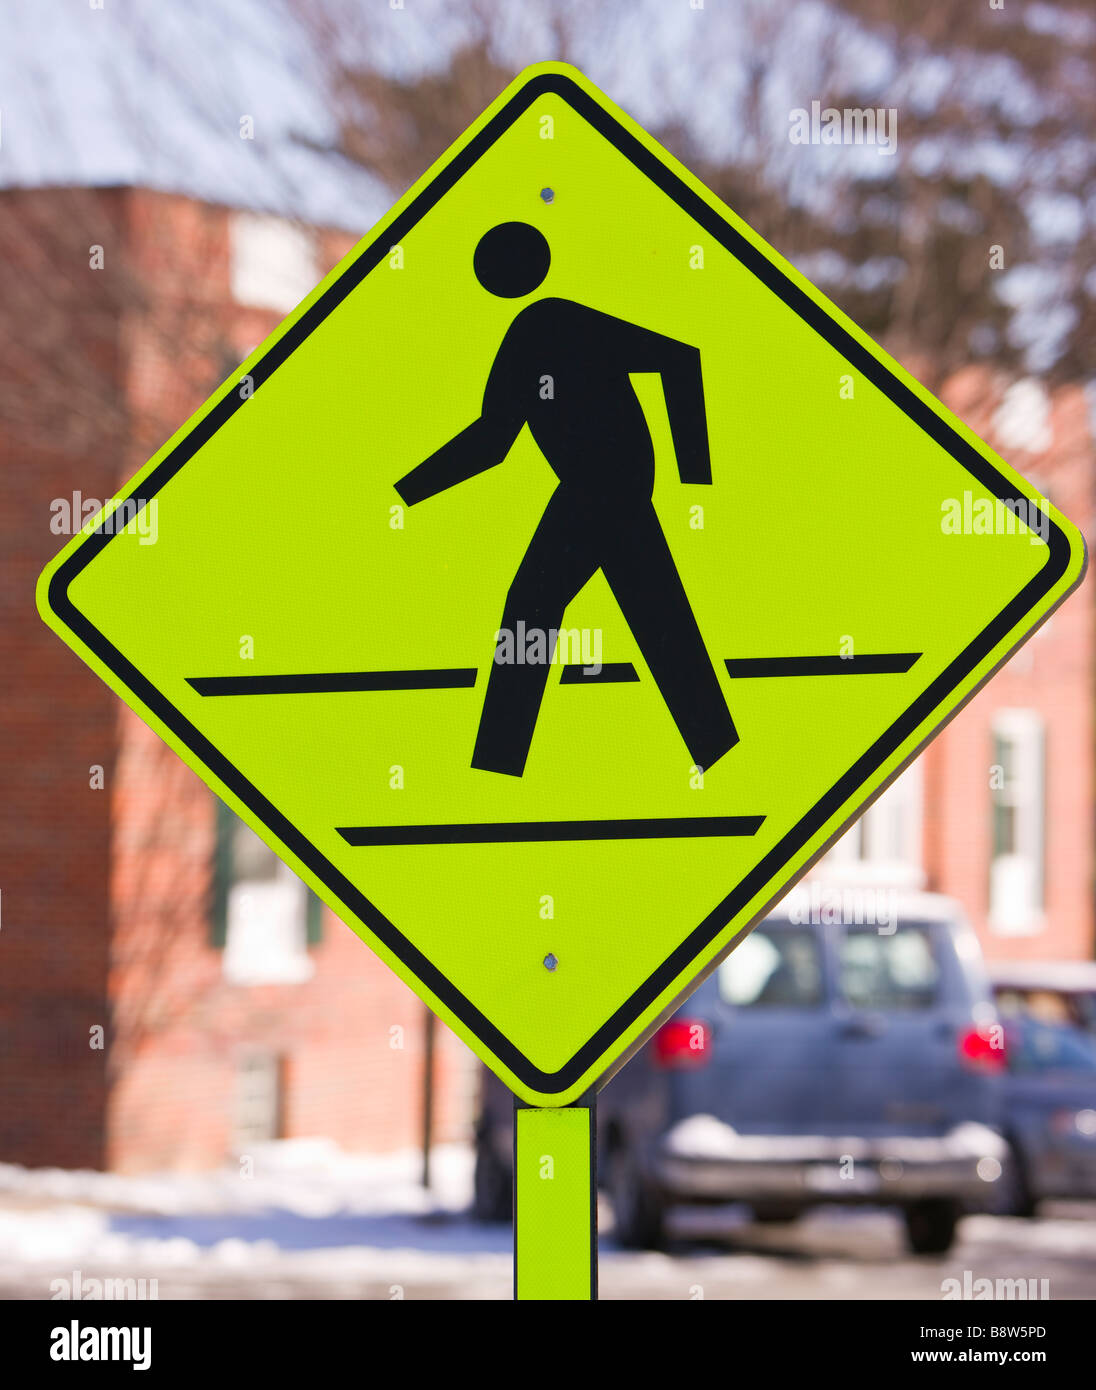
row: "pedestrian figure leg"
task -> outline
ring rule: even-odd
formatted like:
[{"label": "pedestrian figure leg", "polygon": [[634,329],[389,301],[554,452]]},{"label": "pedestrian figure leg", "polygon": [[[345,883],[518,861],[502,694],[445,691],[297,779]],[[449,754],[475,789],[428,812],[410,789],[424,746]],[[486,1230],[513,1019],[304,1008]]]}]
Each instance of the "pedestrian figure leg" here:
[{"label": "pedestrian figure leg", "polygon": [[[560,629],[567,606],[597,570],[597,561],[591,557],[591,547],[583,518],[557,490],[549,502],[507,594],[500,630],[517,635],[519,621],[526,631]],[[552,650],[545,647],[544,660],[533,663],[492,663],[472,761],[472,767],[520,777],[524,770],[550,668]]]},{"label": "pedestrian figure leg", "polygon": [[738,741],[737,733],[654,507],[648,503],[618,514],[613,525],[600,540],[601,568],[677,727],[697,766],[708,769]]}]

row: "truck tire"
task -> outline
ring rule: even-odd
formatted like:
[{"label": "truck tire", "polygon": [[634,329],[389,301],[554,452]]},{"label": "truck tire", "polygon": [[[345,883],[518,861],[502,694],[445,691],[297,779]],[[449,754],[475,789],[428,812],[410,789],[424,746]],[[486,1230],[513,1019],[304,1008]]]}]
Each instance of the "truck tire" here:
[{"label": "truck tire", "polygon": [[926,1199],[909,1206],[904,1213],[908,1248],[914,1253],[928,1255],[946,1253],[954,1243],[957,1226],[961,1211],[958,1203],[945,1199]]},{"label": "truck tire", "polygon": [[633,1155],[623,1144],[611,1153],[609,1169],[609,1191],[615,1219],[614,1233],[621,1246],[630,1249],[659,1249],[664,1245],[666,1203],[645,1179]]},{"label": "truck tire", "polygon": [[472,1214],[474,1219],[484,1224],[497,1224],[511,1221],[513,1208],[513,1178],[510,1169],[499,1160],[488,1136],[484,1134],[477,1137],[475,1158]]},{"label": "truck tire", "polygon": [[1026,1167],[1017,1144],[1010,1140],[1009,1152],[1001,1182],[1001,1188],[997,1201],[992,1208],[995,1214],[1006,1215],[1031,1219],[1037,1215],[1037,1202],[1032,1193]]}]

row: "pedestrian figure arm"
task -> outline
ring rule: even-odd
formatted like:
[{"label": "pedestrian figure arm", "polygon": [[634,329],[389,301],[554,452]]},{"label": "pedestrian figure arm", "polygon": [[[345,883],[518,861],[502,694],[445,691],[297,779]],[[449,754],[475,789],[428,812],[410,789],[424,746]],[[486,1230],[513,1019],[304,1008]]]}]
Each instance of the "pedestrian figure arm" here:
[{"label": "pedestrian figure arm", "polygon": [[501,463],[513,442],[513,437],[505,438],[492,420],[483,414],[395,484],[396,491],[407,505],[418,503]]},{"label": "pedestrian figure arm", "polygon": [[700,353],[697,348],[667,338],[670,345],[661,373],[669,421],[681,483],[711,484],[712,478]]},{"label": "pedestrian figure arm", "polygon": [[623,344],[631,371],[657,373],[661,376],[680,479],[685,484],[711,484],[712,478],[700,351],[694,346],[618,319],[619,330],[627,341]]},{"label": "pedestrian figure arm", "polygon": [[479,417],[395,484],[396,490],[407,505],[413,505],[500,464],[506,457],[525,421],[510,353],[505,339],[491,370],[484,396],[483,407]]}]

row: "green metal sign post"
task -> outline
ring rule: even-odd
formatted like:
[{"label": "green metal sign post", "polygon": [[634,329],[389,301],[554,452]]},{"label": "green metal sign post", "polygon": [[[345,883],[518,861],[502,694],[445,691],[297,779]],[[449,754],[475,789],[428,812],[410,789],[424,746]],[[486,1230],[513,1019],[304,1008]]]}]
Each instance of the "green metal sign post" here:
[{"label": "green metal sign post", "polygon": [[561,1108],[532,1108],[516,1102],[514,1136],[514,1291],[517,1300],[594,1300],[597,1296],[596,1108],[592,1096],[588,1101]]}]

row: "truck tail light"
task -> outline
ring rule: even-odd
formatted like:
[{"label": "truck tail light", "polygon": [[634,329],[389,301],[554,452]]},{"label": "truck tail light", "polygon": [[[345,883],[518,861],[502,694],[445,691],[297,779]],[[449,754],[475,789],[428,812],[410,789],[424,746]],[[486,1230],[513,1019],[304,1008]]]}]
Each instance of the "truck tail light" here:
[{"label": "truck tail light", "polygon": [[998,1024],[983,1028],[973,1027],[960,1034],[959,1041],[960,1058],[968,1068],[998,1073],[1006,1068],[1007,1060],[1004,1031]]},{"label": "truck tail light", "polygon": [[708,1025],[698,1020],[674,1018],[659,1029],[654,1038],[654,1058],[657,1065],[667,1069],[694,1069],[706,1065],[710,1058],[711,1031]]}]

